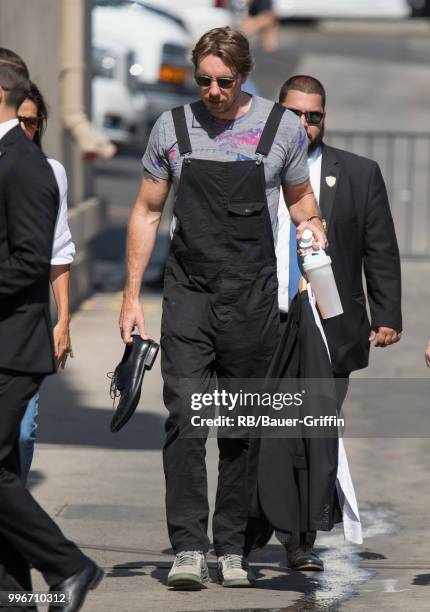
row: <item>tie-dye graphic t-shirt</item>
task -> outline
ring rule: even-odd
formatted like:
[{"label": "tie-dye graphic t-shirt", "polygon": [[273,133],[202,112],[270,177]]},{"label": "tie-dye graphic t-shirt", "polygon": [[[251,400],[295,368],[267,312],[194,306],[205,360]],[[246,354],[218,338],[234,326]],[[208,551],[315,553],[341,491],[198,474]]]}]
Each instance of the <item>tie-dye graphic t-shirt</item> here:
[{"label": "tie-dye graphic t-shirt", "polygon": [[[250,110],[246,114],[235,120],[221,120],[211,116],[202,102],[193,107],[194,115],[189,105],[185,105],[185,113],[192,149],[191,157],[202,159],[220,161],[235,161],[256,159],[255,152],[268,117],[274,103],[261,97],[253,96]],[[274,235],[277,236],[277,214],[281,184],[300,184],[310,177],[307,161],[307,140],[305,131],[296,115],[286,109],[281,121],[273,144],[269,154],[263,161],[266,181],[266,194]],[[146,170],[157,177],[171,181],[176,194],[184,158],[180,156],[171,111],[167,111],[161,115],[154,126],[142,161]]]}]

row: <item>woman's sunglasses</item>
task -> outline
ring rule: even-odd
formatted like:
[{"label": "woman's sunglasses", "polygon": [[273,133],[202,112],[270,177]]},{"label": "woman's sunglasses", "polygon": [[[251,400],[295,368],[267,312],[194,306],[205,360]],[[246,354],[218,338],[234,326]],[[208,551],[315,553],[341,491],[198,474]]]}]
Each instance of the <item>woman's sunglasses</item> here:
[{"label": "woman's sunglasses", "polygon": [[32,117],[18,116],[19,123],[23,123],[26,129],[34,129],[32,130],[40,129],[43,123],[43,117],[37,116],[39,117]]},{"label": "woman's sunglasses", "polygon": [[287,107],[287,109],[291,111],[301,119],[302,114],[305,117],[306,121],[309,125],[319,125],[324,117],[324,113],[317,111],[304,112],[300,110],[293,108]]},{"label": "woman's sunglasses", "polygon": [[216,81],[219,88],[222,89],[228,89],[232,88],[234,84],[237,79],[237,76],[233,77],[212,77],[204,75],[198,75],[196,74],[194,78],[198,86],[203,87],[210,87],[212,81]]}]

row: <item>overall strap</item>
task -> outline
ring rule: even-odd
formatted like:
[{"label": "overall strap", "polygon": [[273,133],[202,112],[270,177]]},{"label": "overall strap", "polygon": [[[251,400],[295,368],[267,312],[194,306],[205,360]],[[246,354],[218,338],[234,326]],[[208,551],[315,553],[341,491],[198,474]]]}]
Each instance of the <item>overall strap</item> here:
[{"label": "overall strap", "polygon": [[172,108],[172,114],[179,150],[181,156],[192,152],[192,149],[187,126],[186,121],[184,106]]},{"label": "overall strap", "polygon": [[276,135],[280,122],[286,109],[281,105],[275,102],[269,115],[262,133],[255,154],[266,157],[269,153]]}]

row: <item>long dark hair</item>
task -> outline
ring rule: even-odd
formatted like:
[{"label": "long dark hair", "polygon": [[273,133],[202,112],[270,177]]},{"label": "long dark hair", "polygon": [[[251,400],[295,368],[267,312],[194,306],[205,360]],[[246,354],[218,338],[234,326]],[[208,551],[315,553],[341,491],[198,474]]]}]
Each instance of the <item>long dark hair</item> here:
[{"label": "long dark hair", "polygon": [[33,142],[42,148],[42,137],[45,131],[47,126],[48,114],[48,108],[43,96],[41,92],[34,82],[30,82],[30,87],[26,99],[30,100],[35,104],[37,111],[37,115],[42,118],[41,125],[35,133],[33,140]]}]

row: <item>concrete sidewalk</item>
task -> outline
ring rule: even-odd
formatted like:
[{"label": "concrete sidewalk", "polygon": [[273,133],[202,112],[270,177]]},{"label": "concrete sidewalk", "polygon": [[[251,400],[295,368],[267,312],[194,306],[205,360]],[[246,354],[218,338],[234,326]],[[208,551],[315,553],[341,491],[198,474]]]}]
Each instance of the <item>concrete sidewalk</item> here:
[{"label": "concrete sidewalk", "polygon": [[[259,575],[256,589],[224,589],[216,583],[215,557],[209,556],[212,582],[201,592],[175,592],[167,589],[165,582],[173,557],[165,529],[164,488],[161,454],[165,413],[158,359],[154,370],[145,376],[143,398],[134,419],[119,433],[112,435],[108,429],[113,410],[106,373],[113,370],[124,349],[116,327],[122,296],[115,294],[100,294],[87,301],[73,318],[72,335],[76,357],[62,373],[45,381],[42,392],[39,436],[31,478],[31,487],[36,497],[55,518],[68,536],[78,542],[106,571],[106,577],[98,589],[89,595],[84,610],[102,612],[229,610],[429,610],[428,591],[430,583],[430,535],[427,528],[430,488],[428,477],[430,465],[430,445],[427,438],[378,437],[350,438],[345,440],[365,529],[365,543],[361,548],[344,542],[341,529],[320,536],[317,541],[327,569],[321,574],[291,572],[286,569],[283,549],[275,540],[252,558]],[[430,380],[423,359],[424,340],[429,331],[428,310],[430,266],[410,262],[404,266],[405,316],[405,333],[401,343],[389,349],[373,351],[371,368],[359,374],[359,378],[424,378],[426,385]],[[156,340],[159,335],[161,298],[149,295],[143,297],[148,330]],[[208,444],[209,489],[212,508],[216,481],[216,444],[211,439]],[[359,402],[350,401],[345,409],[357,422],[370,418],[368,410],[362,417]],[[47,589],[40,577],[34,573],[34,589]],[[388,405],[381,407],[388,419],[395,416]]]}]

